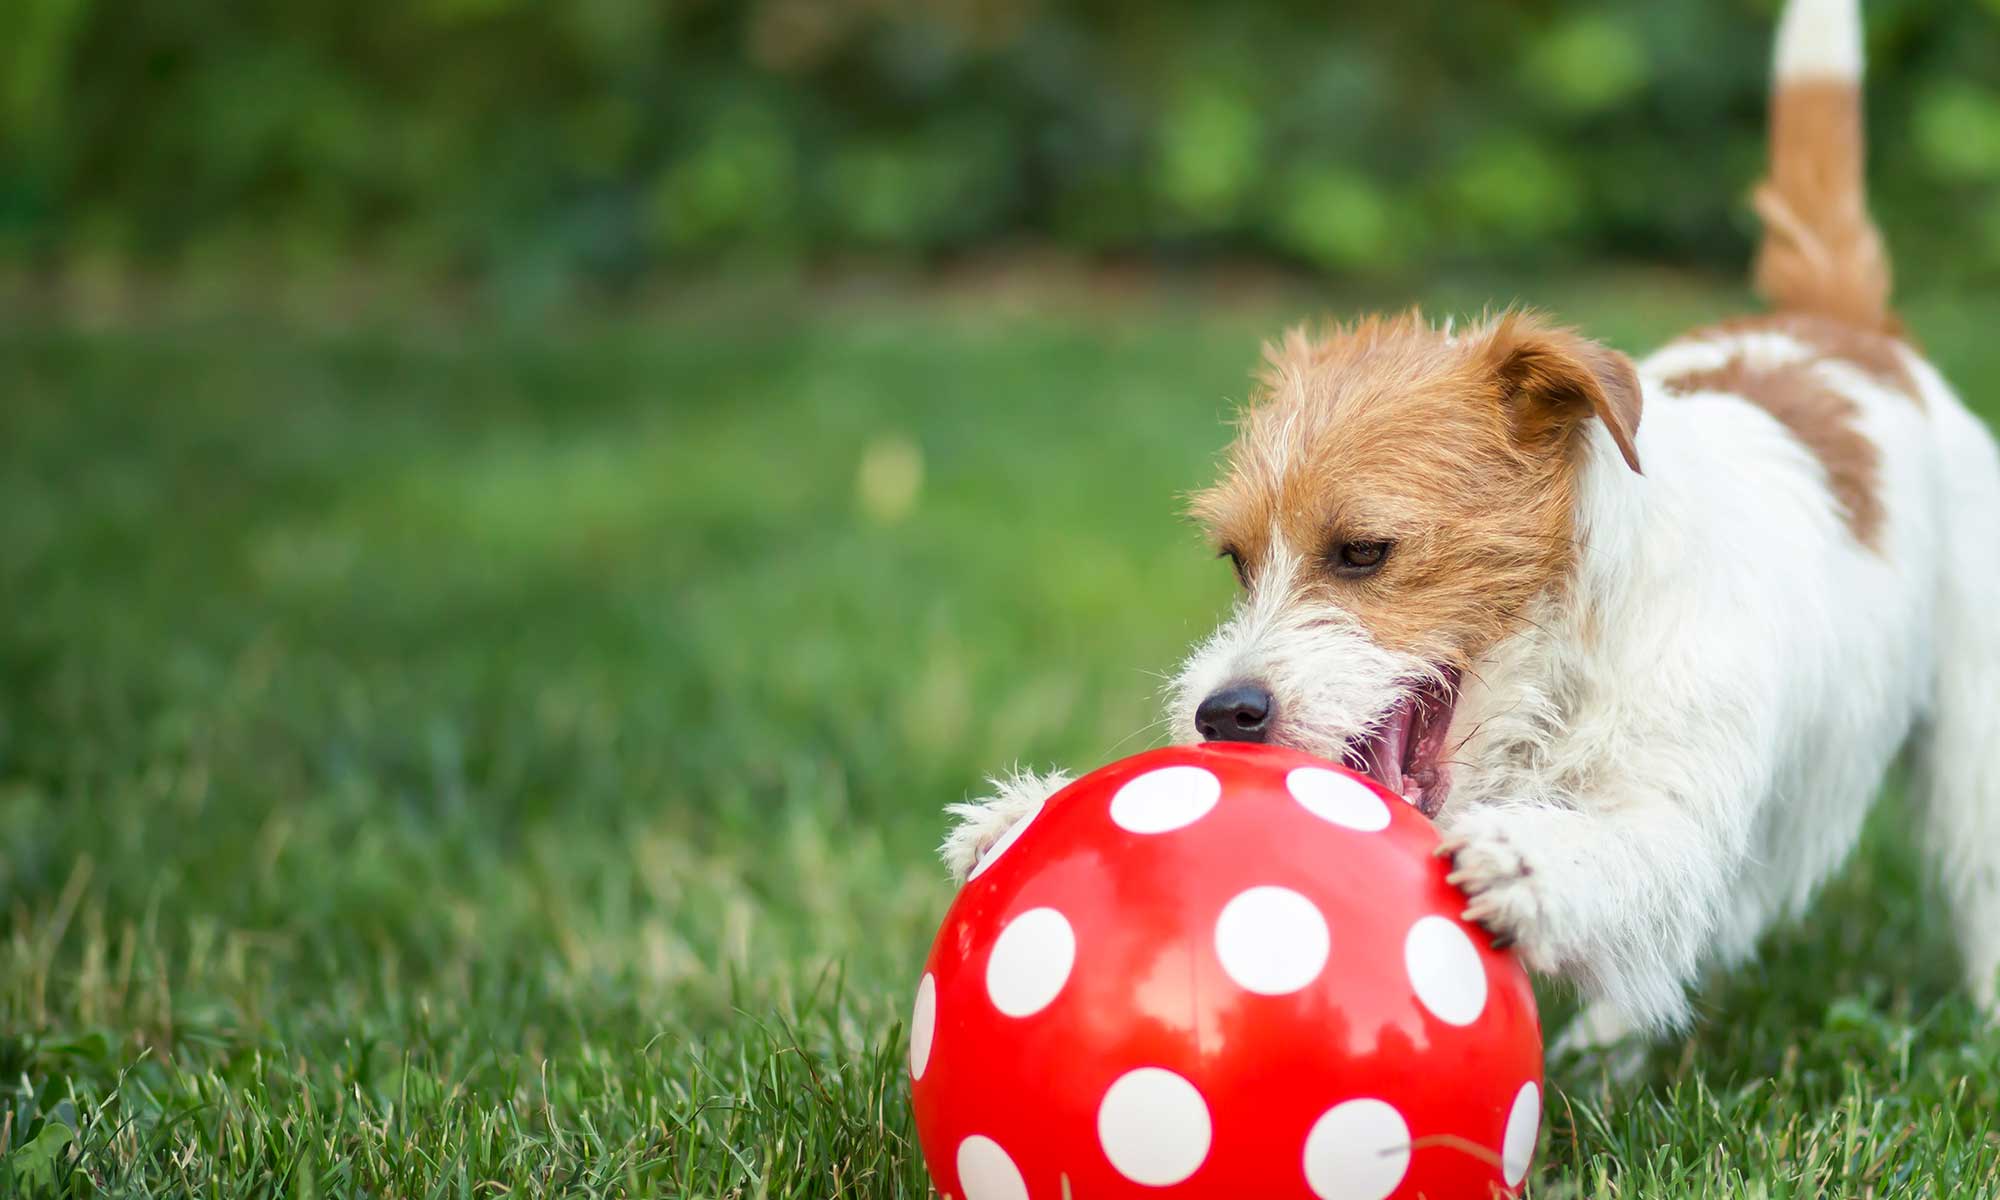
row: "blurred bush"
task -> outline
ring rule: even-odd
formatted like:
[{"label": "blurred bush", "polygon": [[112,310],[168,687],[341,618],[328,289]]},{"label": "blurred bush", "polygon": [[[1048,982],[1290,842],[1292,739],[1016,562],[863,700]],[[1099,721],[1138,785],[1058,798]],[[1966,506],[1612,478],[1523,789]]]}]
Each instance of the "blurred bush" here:
[{"label": "blurred bush", "polygon": [[[1414,263],[1622,254],[1739,268],[1749,232],[1740,198],[1761,166],[1766,59],[1778,1],[1523,0],[1519,3],[1129,0],[373,0],[9,0],[0,7],[0,258],[44,266],[100,258],[162,265],[378,263],[531,288],[580,279],[617,286],[667,262],[736,265],[858,252],[929,258],[995,242],[1041,241],[1089,251],[1275,255],[1339,272],[1381,273]],[[1869,6],[1876,198],[1905,267],[1965,276],[2000,271],[2000,0],[1872,0]]]}]

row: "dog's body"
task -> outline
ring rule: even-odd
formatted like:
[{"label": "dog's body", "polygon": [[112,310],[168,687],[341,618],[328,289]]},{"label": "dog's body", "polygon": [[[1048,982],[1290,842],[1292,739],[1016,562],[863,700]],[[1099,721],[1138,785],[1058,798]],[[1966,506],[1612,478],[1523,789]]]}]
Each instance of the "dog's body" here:
[{"label": "dog's body", "polygon": [[[1891,760],[1913,740],[1923,827],[1955,910],[1969,982],[1990,1009],[2000,964],[2000,518],[2000,457],[1988,432],[1896,331],[1882,250],[1866,211],[1861,179],[1860,26],[1856,0],[1790,0],[1779,35],[1760,284],[1777,311],[1685,336],[1638,363],[1536,319],[1512,314],[1457,333],[1408,316],[1277,344],[1222,481],[1195,504],[1246,585],[1233,617],[1188,660],[1170,702],[1176,737],[1281,741],[1365,768],[1436,818],[1476,921],[1516,944],[1532,968],[1572,979],[1597,1001],[1583,1028],[1591,1041],[1684,1024],[1688,989],[1705,970],[1743,960],[1772,921],[1799,909],[1850,851]],[[945,856],[959,876],[1022,813],[1067,779],[1059,774],[1006,779],[992,800],[962,807]]]}]

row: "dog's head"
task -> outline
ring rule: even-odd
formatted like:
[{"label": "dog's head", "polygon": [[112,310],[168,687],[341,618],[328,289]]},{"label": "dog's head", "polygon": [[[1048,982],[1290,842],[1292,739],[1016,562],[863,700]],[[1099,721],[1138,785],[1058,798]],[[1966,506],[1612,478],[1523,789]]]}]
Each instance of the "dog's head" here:
[{"label": "dog's head", "polygon": [[1601,424],[1634,471],[1641,388],[1626,357],[1526,314],[1508,314],[1456,335],[1410,316],[1361,322],[1316,338],[1295,330],[1273,347],[1219,483],[1194,498],[1193,511],[1237,571],[1244,593],[1227,623],[1193,653],[1174,684],[1170,718],[1178,739],[1269,741],[1348,761],[1435,815],[1448,787],[1449,738],[1459,678],[1498,642],[1519,629],[1535,600],[1565,587],[1577,559],[1575,528],[1579,474],[1590,429]]}]

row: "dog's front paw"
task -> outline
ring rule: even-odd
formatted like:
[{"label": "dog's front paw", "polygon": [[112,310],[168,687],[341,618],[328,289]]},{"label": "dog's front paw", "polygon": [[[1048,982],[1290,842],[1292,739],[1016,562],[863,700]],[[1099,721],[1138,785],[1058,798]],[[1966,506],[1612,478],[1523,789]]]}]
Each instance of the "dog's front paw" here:
[{"label": "dog's front paw", "polygon": [[1499,814],[1477,814],[1458,823],[1443,838],[1436,853],[1451,860],[1452,869],[1446,880],[1461,890],[1469,900],[1462,917],[1492,933],[1496,949],[1521,943],[1524,951],[1531,953],[1545,912],[1533,862],[1508,832]]},{"label": "dog's front paw", "polygon": [[1069,772],[1058,770],[1046,773],[1018,770],[1010,774],[988,780],[995,793],[988,798],[949,806],[946,810],[957,822],[938,850],[954,881],[962,884],[988,853],[1012,828],[1072,780]]}]

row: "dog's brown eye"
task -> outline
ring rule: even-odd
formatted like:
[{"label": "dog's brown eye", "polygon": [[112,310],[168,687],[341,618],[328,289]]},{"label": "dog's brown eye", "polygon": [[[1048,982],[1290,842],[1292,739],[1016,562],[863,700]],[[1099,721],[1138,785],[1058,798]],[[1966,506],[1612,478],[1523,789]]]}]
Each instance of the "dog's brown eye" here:
[{"label": "dog's brown eye", "polygon": [[1333,567],[1337,574],[1347,577],[1359,577],[1369,575],[1380,569],[1392,547],[1392,543],[1387,541],[1349,541],[1339,544],[1333,556]]},{"label": "dog's brown eye", "polygon": [[1229,560],[1240,586],[1247,588],[1248,584],[1246,571],[1239,552],[1232,547],[1224,547],[1217,556]]}]

